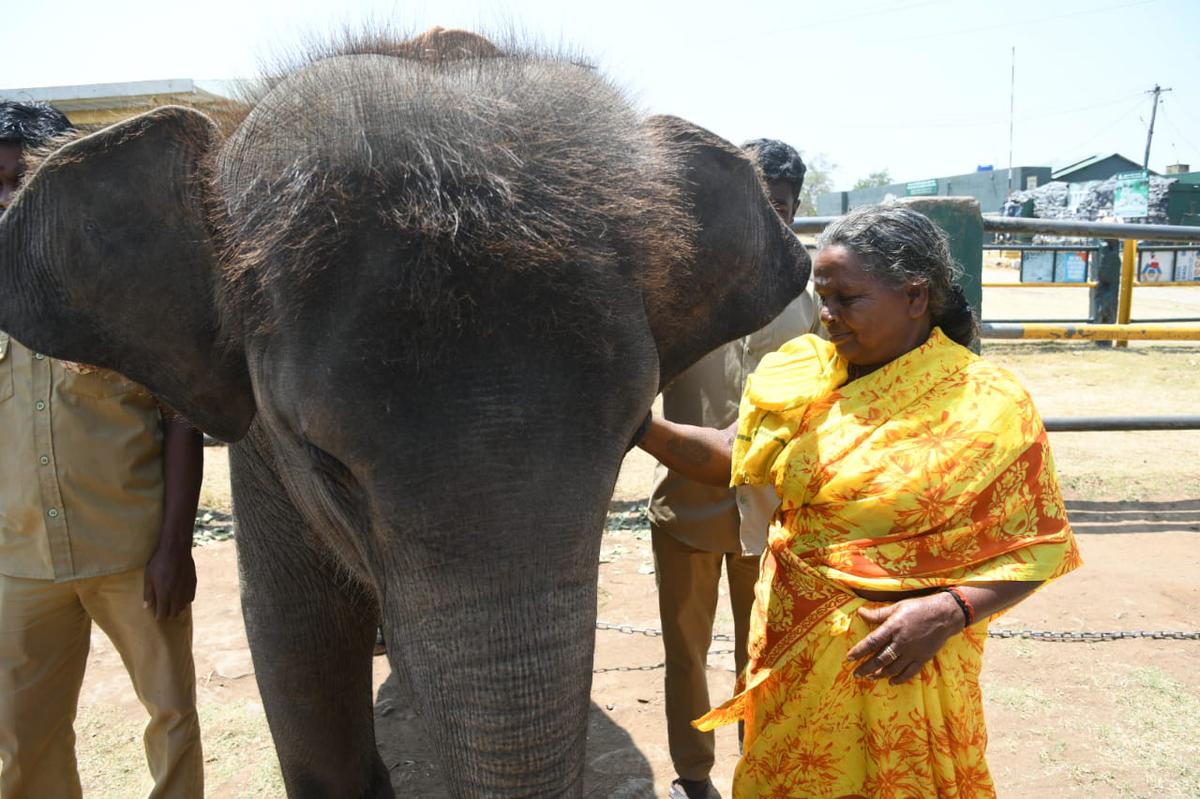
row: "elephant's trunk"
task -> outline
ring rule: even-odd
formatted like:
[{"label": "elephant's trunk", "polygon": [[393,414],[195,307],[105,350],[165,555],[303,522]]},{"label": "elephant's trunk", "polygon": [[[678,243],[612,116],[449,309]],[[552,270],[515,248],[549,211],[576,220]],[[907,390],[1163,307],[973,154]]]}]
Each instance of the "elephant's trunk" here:
[{"label": "elephant's trunk", "polygon": [[426,571],[388,600],[389,653],[395,666],[407,671],[416,691],[416,700],[445,760],[444,769],[453,796],[560,797],[581,795],[594,637],[598,536],[581,537],[578,546],[550,557],[529,556],[507,564],[479,561]]}]

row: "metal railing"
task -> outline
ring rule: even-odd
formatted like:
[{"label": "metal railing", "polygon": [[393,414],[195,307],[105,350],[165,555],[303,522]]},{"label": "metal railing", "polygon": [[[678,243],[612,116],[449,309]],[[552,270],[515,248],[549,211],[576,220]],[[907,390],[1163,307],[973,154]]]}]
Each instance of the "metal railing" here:
[{"label": "metal railing", "polygon": [[[1133,287],[1200,287],[1200,281],[1141,282],[1136,278],[1137,241],[1200,242],[1200,227],[1000,217],[982,217],[984,232],[1010,234],[1071,236],[1104,240],[1113,251],[1120,250],[1120,269],[1115,275],[1109,275],[1100,262],[1091,267],[1094,279],[1083,282],[982,283],[982,287],[1031,287],[1052,288],[1077,287],[1089,289],[1092,307],[1091,324],[1055,322],[1013,322],[983,326],[982,338],[1057,339],[1079,338],[1114,343],[1121,348],[1131,340],[1200,340],[1200,334],[1195,327],[1175,323],[1199,321],[1191,318],[1164,320],[1141,320],[1134,325],[1132,318]],[[819,233],[837,217],[808,217],[794,220],[792,230],[804,234]],[[1059,245],[987,245],[988,249],[1068,249]],[[1115,295],[1115,313],[1104,313],[1104,308]]]},{"label": "metal railing", "polygon": [[[983,217],[984,232],[1075,236],[1086,238],[1200,242],[1200,227],[1123,223],[1092,222],[1069,220],[1055,220],[1007,217]],[[791,226],[793,231],[799,233],[819,233],[839,217],[802,217],[794,220]]]},{"label": "metal railing", "polygon": [[1200,241],[1200,227],[1146,224],[1037,219],[1012,217],[983,217],[983,224],[985,232],[1006,233],[1075,236],[1088,238],[1144,240],[1151,241]]},{"label": "metal railing", "polygon": [[1136,278],[1137,241],[1200,242],[1200,227],[1183,226],[1032,219],[1000,217],[984,217],[983,226],[986,232],[1076,236],[1107,239],[1113,249],[1117,240],[1121,241],[1121,263],[1118,283],[1114,288],[1106,275],[1099,275],[1093,290],[1117,289],[1116,319],[1097,319],[1096,308],[1101,305],[1099,300],[1093,303],[1093,322],[1112,322],[1116,324],[1095,324],[1088,326],[1033,324],[1020,334],[1014,334],[1011,325],[997,327],[988,334],[1005,338],[1085,338],[1096,340],[1115,341],[1118,347],[1125,346],[1129,340],[1200,340],[1200,329],[1194,326],[1150,325],[1131,326],[1134,285],[1163,285],[1159,284],[1139,284]]},{"label": "metal railing", "polygon": [[981,326],[981,338],[992,339],[1088,340],[1099,341],[1158,340],[1200,341],[1200,324],[1182,324],[1170,325],[1134,323],[1114,324],[1077,324],[1066,322],[1033,322],[1001,323],[983,322]]},{"label": "metal railing", "polygon": [[1107,416],[1105,417],[1045,417],[1042,421],[1047,432],[1088,432],[1200,430],[1200,416]]},{"label": "metal railing", "polygon": [[[1123,346],[1130,340],[1155,340],[1200,341],[1200,324],[1186,324],[1200,320],[1186,319],[1131,321],[1132,289],[1136,286],[1159,286],[1171,284],[1136,282],[1137,241],[1200,242],[1200,227],[1014,218],[981,217],[983,231],[994,233],[1073,236],[1103,240],[1088,266],[1094,280],[1064,285],[1089,288],[1093,316],[1087,323],[1067,322],[1030,322],[982,323],[981,339],[1042,339],[1049,340],[1082,339]],[[1044,420],[1047,431],[1054,432],[1185,430],[1200,430],[1200,416],[1112,416],[1102,417],[1048,418]],[[791,229],[800,234],[819,233],[837,217],[810,217],[795,220]],[[1069,249],[1060,245],[995,245],[1001,249],[1025,248],[1052,249]],[[1046,283],[1020,283],[1013,286],[1060,286]]]}]

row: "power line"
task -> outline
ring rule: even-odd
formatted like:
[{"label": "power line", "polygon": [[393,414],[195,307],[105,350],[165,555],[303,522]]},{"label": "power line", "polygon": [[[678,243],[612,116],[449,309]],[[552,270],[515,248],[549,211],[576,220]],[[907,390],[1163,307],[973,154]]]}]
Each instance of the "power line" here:
[{"label": "power line", "polygon": [[[894,2],[883,3],[863,10],[861,12],[839,17],[834,17],[804,22],[800,24],[784,27],[772,28],[771,35],[777,37],[784,35],[802,33],[814,28],[905,12],[928,6],[945,4],[953,0],[919,0],[906,5],[898,5]],[[751,38],[761,38],[761,32],[751,32],[717,38],[714,43],[725,44]]]},{"label": "power line", "polygon": [[1200,156],[1200,148],[1185,135],[1182,130],[1174,125],[1173,118],[1168,114],[1165,104],[1162,110],[1162,116],[1163,120],[1175,135],[1175,136],[1184,141],[1185,144],[1189,146],[1195,155]]},{"label": "power line", "polygon": [[969,33],[983,32],[1027,25],[1049,21],[1101,13],[1153,3],[1158,0],[1138,0],[1138,2],[1128,3],[1049,16],[991,25],[903,37],[878,40],[869,43],[875,44],[882,43],[894,43],[912,41]]},{"label": "power line", "polygon": [[[976,128],[993,127],[1003,119],[998,115],[990,115],[984,118],[976,116],[973,121],[948,119],[930,122],[915,122],[910,124],[891,122],[874,122],[858,124],[839,123],[828,126],[835,129],[879,129],[898,130],[936,128]],[[1125,104],[1136,98],[1134,108],[1140,107],[1143,100],[1143,93],[1139,92],[1135,95],[1125,96],[1120,99],[1074,109],[1067,109],[1015,117],[1016,121],[1023,123],[1047,118],[1072,114]]]},{"label": "power line", "polygon": [[[850,124],[840,123],[829,127],[840,129],[887,129],[892,130],[905,129],[946,128],[975,128],[992,127],[1004,119],[997,114],[984,117],[976,115],[971,121],[951,119],[929,122],[924,122],[908,124],[891,122],[875,122],[859,124]],[[1024,123],[1043,119],[1086,112],[1118,105],[1127,105],[1132,99],[1138,107],[1143,101],[1144,92],[1139,92],[1129,95],[1125,95],[1117,99],[1075,108],[1058,110],[1025,115],[1014,118],[1018,122]]]},{"label": "power line", "polygon": [[894,3],[887,3],[857,14],[853,14],[845,16],[807,22],[792,30],[803,30],[824,25],[839,23],[903,12],[931,5],[943,4],[951,0],[922,0],[905,6],[899,6]]},{"label": "power line", "polygon": [[1090,111],[1126,103],[1136,97],[1140,100],[1145,92],[1136,92],[1138,93],[1122,96],[1121,98],[1087,106],[1071,109],[1062,109],[1018,118],[1019,121],[1027,121]]},{"label": "power line", "polygon": [[1014,121],[1015,99],[1015,44],[1011,51],[1010,98],[1008,167],[1007,182],[1007,194],[1012,195],[1013,159]]},{"label": "power line", "polygon": [[[1110,124],[1093,132],[1087,137],[1071,147],[1066,149],[1067,152],[1079,151],[1096,139],[1112,130],[1129,119],[1129,117],[1137,113],[1142,105],[1143,101],[1140,92],[1138,98],[1135,103],[1123,112]],[[1050,160],[1052,163],[1059,160],[1060,156],[1056,156]]]}]

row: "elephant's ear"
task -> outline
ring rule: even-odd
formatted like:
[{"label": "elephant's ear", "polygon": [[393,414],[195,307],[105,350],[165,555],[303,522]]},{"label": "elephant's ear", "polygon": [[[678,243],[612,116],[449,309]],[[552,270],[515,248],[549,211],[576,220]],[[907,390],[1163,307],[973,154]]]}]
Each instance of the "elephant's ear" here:
[{"label": "elephant's ear", "polygon": [[256,412],[242,344],[222,334],[217,248],[209,215],[211,191],[205,168],[221,138],[214,124],[202,113],[181,107],[163,107],[68,143],[45,158],[0,221],[0,328],[30,347],[55,357],[113,369],[144,385],[202,430],[228,441],[244,436]]},{"label": "elephant's ear", "polygon": [[643,129],[676,166],[679,198],[693,219],[696,231],[693,250],[685,262],[677,263],[660,284],[644,293],[647,317],[659,350],[660,388],[717,346],[764,327],[804,290],[810,271],[810,260],[803,246],[771,206],[754,163],[737,148],[711,132],[676,117],[656,116],[643,121]]}]

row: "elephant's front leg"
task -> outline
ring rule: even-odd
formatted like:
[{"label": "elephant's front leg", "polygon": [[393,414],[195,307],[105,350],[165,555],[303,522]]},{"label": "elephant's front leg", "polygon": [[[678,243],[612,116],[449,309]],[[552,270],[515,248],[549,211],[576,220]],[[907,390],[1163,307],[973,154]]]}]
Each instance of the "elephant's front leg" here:
[{"label": "elephant's front leg", "polygon": [[242,607],[256,675],[287,791],[291,799],[302,797],[394,797],[388,772],[377,750],[372,705],[372,653],[379,614],[373,598],[333,569],[322,555],[301,543],[307,538],[302,521],[256,454],[239,445],[232,456],[238,529],[237,538]]}]

